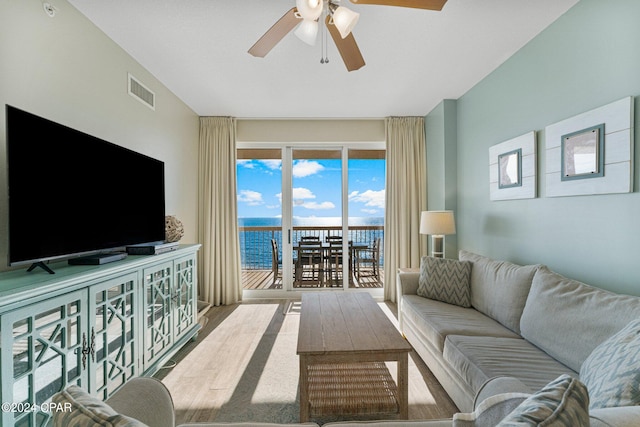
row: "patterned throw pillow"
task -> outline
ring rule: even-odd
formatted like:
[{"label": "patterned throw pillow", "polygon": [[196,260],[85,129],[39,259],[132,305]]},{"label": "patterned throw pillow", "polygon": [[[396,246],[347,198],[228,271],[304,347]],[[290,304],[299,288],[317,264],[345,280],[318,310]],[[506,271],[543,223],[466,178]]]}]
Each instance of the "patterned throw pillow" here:
[{"label": "patterned throw pillow", "polygon": [[596,347],[583,363],[580,370],[580,378],[586,385],[591,396],[590,409],[623,406],[631,406],[640,405],[640,319],[631,322],[624,328]]},{"label": "patterned throw pillow", "polygon": [[422,257],[421,262],[421,266],[417,294],[424,297],[464,307],[471,307],[470,294],[470,279],[472,263],[468,261],[462,261],[430,257]]},{"label": "patterned throw pillow", "polygon": [[[62,410],[53,412],[53,427],[85,427],[103,426],[106,427],[147,427],[145,424],[131,418],[119,414],[107,404],[89,394],[77,385],[71,385],[66,389],[54,395],[52,401],[58,405]],[[68,406],[66,405],[70,405],[70,411],[65,410]]]},{"label": "patterned throw pillow", "polygon": [[586,386],[576,379],[564,374],[559,377],[528,398],[498,424],[498,427],[551,426],[558,427],[562,426],[573,427],[589,425],[589,416],[588,412],[589,398]]}]

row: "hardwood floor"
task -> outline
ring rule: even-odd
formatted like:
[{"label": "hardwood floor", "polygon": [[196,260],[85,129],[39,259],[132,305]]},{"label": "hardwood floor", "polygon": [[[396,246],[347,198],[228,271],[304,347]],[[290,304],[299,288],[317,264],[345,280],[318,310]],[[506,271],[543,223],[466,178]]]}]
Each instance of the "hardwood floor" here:
[{"label": "hardwood floor", "polygon": [[[211,308],[205,315],[207,320],[196,341],[188,344],[174,357],[175,366],[160,370],[156,375],[169,389],[173,397],[176,413],[176,424],[203,421],[240,421],[297,422],[299,413],[298,373],[299,368],[296,350],[300,308],[300,302],[288,300],[261,300],[244,302],[236,305]],[[409,358],[409,419],[432,419],[449,418],[458,410],[429,370],[413,350]],[[378,303],[383,311],[397,324],[394,303]]]}]

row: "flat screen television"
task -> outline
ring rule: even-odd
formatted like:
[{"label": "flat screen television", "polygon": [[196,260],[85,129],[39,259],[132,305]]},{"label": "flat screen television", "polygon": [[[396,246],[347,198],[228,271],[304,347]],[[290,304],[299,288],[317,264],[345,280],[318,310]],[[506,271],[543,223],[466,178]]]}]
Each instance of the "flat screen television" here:
[{"label": "flat screen television", "polygon": [[127,245],[162,242],[165,237],[165,207],[164,166],[163,162],[8,105],[6,109],[7,138],[9,237],[8,257],[10,266],[29,264],[44,266],[45,261],[123,250]]}]

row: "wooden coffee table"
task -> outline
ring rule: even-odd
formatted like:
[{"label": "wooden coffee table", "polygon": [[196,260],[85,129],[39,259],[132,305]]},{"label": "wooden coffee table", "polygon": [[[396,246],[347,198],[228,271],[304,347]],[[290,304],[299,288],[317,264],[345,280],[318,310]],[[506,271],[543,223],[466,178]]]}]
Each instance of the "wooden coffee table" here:
[{"label": "wooden coffee table", "polygon": [[[308,422],[310,416],[397,413],[400,419],[408,419],[408,357],[411,347],[368,293],[334,291],[306,293],[302,295],[302,307],[298,338],[297,352],[300,362],[300,422]],[[385,361],[397,361],[397,385],[386,366]]]}]

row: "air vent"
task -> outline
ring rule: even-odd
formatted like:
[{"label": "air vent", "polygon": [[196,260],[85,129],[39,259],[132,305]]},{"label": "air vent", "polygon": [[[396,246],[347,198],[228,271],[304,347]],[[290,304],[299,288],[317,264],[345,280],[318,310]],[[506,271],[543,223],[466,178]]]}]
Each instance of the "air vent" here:
[{"label": "air vent", "polygon": [[140,82],[140,81],[130,74],[128,74],[128,93],[133,97],[141,102],[146,105],[153,110],[155,110],[155,93],[150,90]]}]

